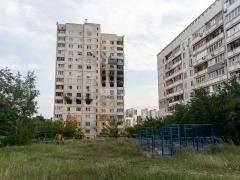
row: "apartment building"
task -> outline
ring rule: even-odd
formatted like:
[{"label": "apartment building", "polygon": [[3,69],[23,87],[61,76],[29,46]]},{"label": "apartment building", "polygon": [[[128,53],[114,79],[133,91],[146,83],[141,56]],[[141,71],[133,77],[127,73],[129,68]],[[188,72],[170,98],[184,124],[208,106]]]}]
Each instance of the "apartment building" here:
[{"label": "apartment building", "polygon": [[101,33],[101,28],[100,24],[89,23],[85,22],[84,24],[74,24],[70,23],[62,24],[57,23],[57,38],[56,61],[55,88],[54,119],[61,119],[66,120],[68,116],[74,116],[84,130],[87,137],[93,138],[100,133],[107,120],[112,119],[124,119],[124,37],[113,34],[109,34]]},{"label": "apartment building", "polygon": [[187,27],[169,44],[157,55],[158,67],[158,86],[159,104],[160,116],[164,116],[170,114],[174,111],[175,105],[179,103],[185,103],[189,101],[194,90],[201,88],[203,88],[209,92],[212,93],[216,91],[218,86],[225,80],[233,76],[240,74],[240,0],[217,0],[209,7],[196,19]]},{"label": "apartment building", "polygon": [[150,110],[146,108],[144,109],[142,109],[141,112],[141,118],[142,120],[146,120],[148,118],[153,118],[154,119],[159,117],[159,110],[155,109],[152,109]]},{"label": "apartment building", "polygon": [[125,113],[124,124],[124,125],[133,126],[137,124],[138,122],[137,109],[131,108],[130,109],[126,109]]}]

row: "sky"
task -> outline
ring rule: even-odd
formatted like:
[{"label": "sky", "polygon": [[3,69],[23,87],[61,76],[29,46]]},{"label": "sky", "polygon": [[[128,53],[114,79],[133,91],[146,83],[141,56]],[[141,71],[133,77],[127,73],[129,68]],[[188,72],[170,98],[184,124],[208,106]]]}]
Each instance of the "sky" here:
[{"label": "sky", "polygon": [[63,23],[84,23],[85,19],[90,23],[96,23],[101,24],[101,30],[105,33],[111,33],[125,36],[125,108],[136,108],[139,110],[145,108],[158,108],[157,71],[157,54],[187,26],[205,10],[214,0],[117,0],[0,0],[0,68],[8,67],[14,72],[20,72],[25,75],[27,71],[35,71],[37,78],[37,88],[40,92],[38,99],[38,113],[48,118],[53,117],[54,89],[55,59],[56,55],[56,22]]}]

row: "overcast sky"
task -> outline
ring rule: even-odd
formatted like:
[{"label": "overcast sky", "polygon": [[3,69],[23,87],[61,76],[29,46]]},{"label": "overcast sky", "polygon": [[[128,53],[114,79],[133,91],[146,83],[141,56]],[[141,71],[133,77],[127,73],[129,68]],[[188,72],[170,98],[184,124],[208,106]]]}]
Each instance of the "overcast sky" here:
[{"label": "overcast sky", "polygon": [[145,108],[158,108],[157,79],[157,53],[163,48],[211,4],[215,0],[111,0],[0,0],[0,68],[8,67],[15,72],[18,71],[25,74],[27,70],[35,70],[37,78],[37,87],[40,91],[40,95],[38,99],[39,114],[49,117],[53,116],[55,56],[56,46],[56,22],[65,23],[83,23],[85,18],[88,22],[101,24],[101,31],[107,33],[113,33],[125,36],[125,55],[126,59],[125,76],[125,108],[133,107],[138,109]]}]

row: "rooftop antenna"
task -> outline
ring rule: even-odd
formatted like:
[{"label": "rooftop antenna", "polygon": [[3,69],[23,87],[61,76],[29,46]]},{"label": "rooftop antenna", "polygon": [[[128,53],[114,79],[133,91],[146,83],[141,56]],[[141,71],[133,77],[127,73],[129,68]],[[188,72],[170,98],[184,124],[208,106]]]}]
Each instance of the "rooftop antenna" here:
[{"label": "rooftop antenna", "polygon": [[85,23],[87,23],[87,19],[85,19]]}]

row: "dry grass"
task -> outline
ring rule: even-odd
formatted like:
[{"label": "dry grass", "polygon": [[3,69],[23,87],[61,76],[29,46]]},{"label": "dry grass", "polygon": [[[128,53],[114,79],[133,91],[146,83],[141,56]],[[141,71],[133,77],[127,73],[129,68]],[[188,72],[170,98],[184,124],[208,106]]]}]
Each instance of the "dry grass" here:
[{"label": "dry grass", "polygon": [[107,179],[111,180],[118,179],[190,179],[240,179],[240,147],[228,145],[218,145],[216,149],[207,151],[200,153],[181,152],[176,154],[172,159],[169,157],[163,157],[148,158],[144,156],[135,140],[127,139],[125,140],[110,140],[98,141],[94,140],[82,141],[66,141],[63,145],[49,144],[36,144],[24,146],[8,147],[0,148],[0,179],[6,180],[11,179],[60,179],[82,179],[86,180],[91,179]]}]

